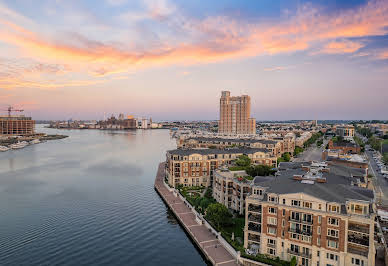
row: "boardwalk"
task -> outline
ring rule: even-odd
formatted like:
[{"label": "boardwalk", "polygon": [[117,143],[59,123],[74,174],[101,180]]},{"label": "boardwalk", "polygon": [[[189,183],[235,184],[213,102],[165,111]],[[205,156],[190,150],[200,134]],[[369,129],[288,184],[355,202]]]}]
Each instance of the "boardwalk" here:
[{"label": "boardwalk", "polygon": [[170,192],[163,183],[164,175],[164,163],[160,163],[155,182],[155,188],[166,203],[176,216],[185,229],[202,251],[204,254],[213,265],[232,266],[238,265],[235,258],[225,249],[215,235],[204,225],[198,223],[194,214],[188,206],[178,197],[174,196],[173,192]]}]

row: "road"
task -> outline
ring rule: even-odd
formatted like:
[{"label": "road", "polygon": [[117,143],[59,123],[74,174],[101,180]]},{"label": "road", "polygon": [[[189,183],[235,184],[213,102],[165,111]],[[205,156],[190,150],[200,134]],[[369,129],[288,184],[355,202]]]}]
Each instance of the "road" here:
[{"label": "road", "polygon": [[329,141],[324,139],[323,145],[321,147],[317,147],[315,142],[313,145],[312,145],[302,153],[293,159],[294,162],[311,161],[321,161],[322,159],[322,153],[326,146],[328,142]]},{"label": "road", "polygon": [[388,181],[382,175],[378,170],[378,166],[373,158],[373,153],[370,151],[366,151],[366,155],[368,156],[370,169],[369,173],[373,175],[374,176],[373,181],[376,189],[376,196],[380,204],[388,207]]}]

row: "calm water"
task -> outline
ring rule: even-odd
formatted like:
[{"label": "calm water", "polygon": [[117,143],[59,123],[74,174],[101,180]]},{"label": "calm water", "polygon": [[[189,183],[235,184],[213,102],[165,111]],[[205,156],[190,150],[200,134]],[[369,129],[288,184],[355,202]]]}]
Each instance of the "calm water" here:
[{"label": "calm water", "polygon": [[124,132],[113,132],[89,130],[60,131],[38,127],[38,132],[56,133],[70,135],[68,139],[51,141],[19,150],[0,153],[0,265],[206,265],[203,259],[154,190],[153,185],[158,163],[164,159],[165,151],[175,146],[167,130],[156,130]]}]

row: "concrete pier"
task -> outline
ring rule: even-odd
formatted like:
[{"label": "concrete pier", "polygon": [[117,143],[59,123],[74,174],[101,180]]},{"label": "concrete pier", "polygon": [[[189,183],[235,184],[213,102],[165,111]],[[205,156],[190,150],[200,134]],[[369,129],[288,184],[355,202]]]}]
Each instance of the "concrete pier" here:
[{"label": "concrete pier", "polygon": [[155,188],[161,197],[177,218],[180,223],[200,249],[208,260],[214,265],[231,266],[239,265],[237,262],[237,258],[228,251],[218,239],[218,234],[207,227],[195,213],[195,211],[190,208],[178,195],[174,194],[173,189],[169,189],[164,182],[164,173],[165,163],[160,163],[158,169],[155,182]]}]

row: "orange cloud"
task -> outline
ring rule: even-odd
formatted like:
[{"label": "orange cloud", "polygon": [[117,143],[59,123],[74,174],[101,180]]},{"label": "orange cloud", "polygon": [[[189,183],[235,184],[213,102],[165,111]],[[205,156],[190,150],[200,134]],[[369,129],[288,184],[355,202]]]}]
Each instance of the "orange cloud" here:
[{"label": "orange cloud", "polygon": [[[279,22],[250,24],[237,21],[227,17],[209,17],[202,21],[182,17],[175,8],[163,5],[151,9],[157,14],[155,19],[165,26],[180,27],[176,30],[188,32],[186,40],[172,42],[168,40],[162,40],[161,44],[148,49],[122,48],[111,43],[91,40],[79,35],[73,37],[77,44],[72,43],[71,37],[61,41],[57,39],[31,30],[27,27],[11,20],[13,16],[7,19],[0,19],[0,41],[13,45],[21,49],[23,55],[34,58],[40,61],[70,66],[72,71],[86,73],[96,76],[105,76],[130,71],[135,68],[175,64],[191,64],[215,62],[228,59],[255,56],[259,55],[285,53],[297,51],[304,51],[322,43],[326,43],[322,51],[326,53],[352,53],[364,46],[360,43],[346,40],[346,38],[386,34],[388,25],[388,1],[371,1],[356,9],[343,11],[335,14],[323,14],[318,10],[308,5],[304,6],[293,16]],[[187,23],[174,23],[167,20],[171,17],[179,17]],[[37,69],[55,74],[55,68]],[[52,87],[57,86],[48,82],[44,86]],[[14,85],[19,86],[29,83],[19,82]],[[164,19],[159,20],[162,14]]]},{"label": "orange cloud", "polygon": [[331,42],[326,44],[322,50],[319,52],[323,53],[332,54],[336,54],[353,53],[357,51],[361,48],[364,47],[364,44],[358,42],[348,41],[334,41],[336,42]]},{"label": "orange cloud", "polygon": [[386,51],[382,51],[378,53],[377,58],[380,59],[388,59],[388,50],[384,50]]}]

